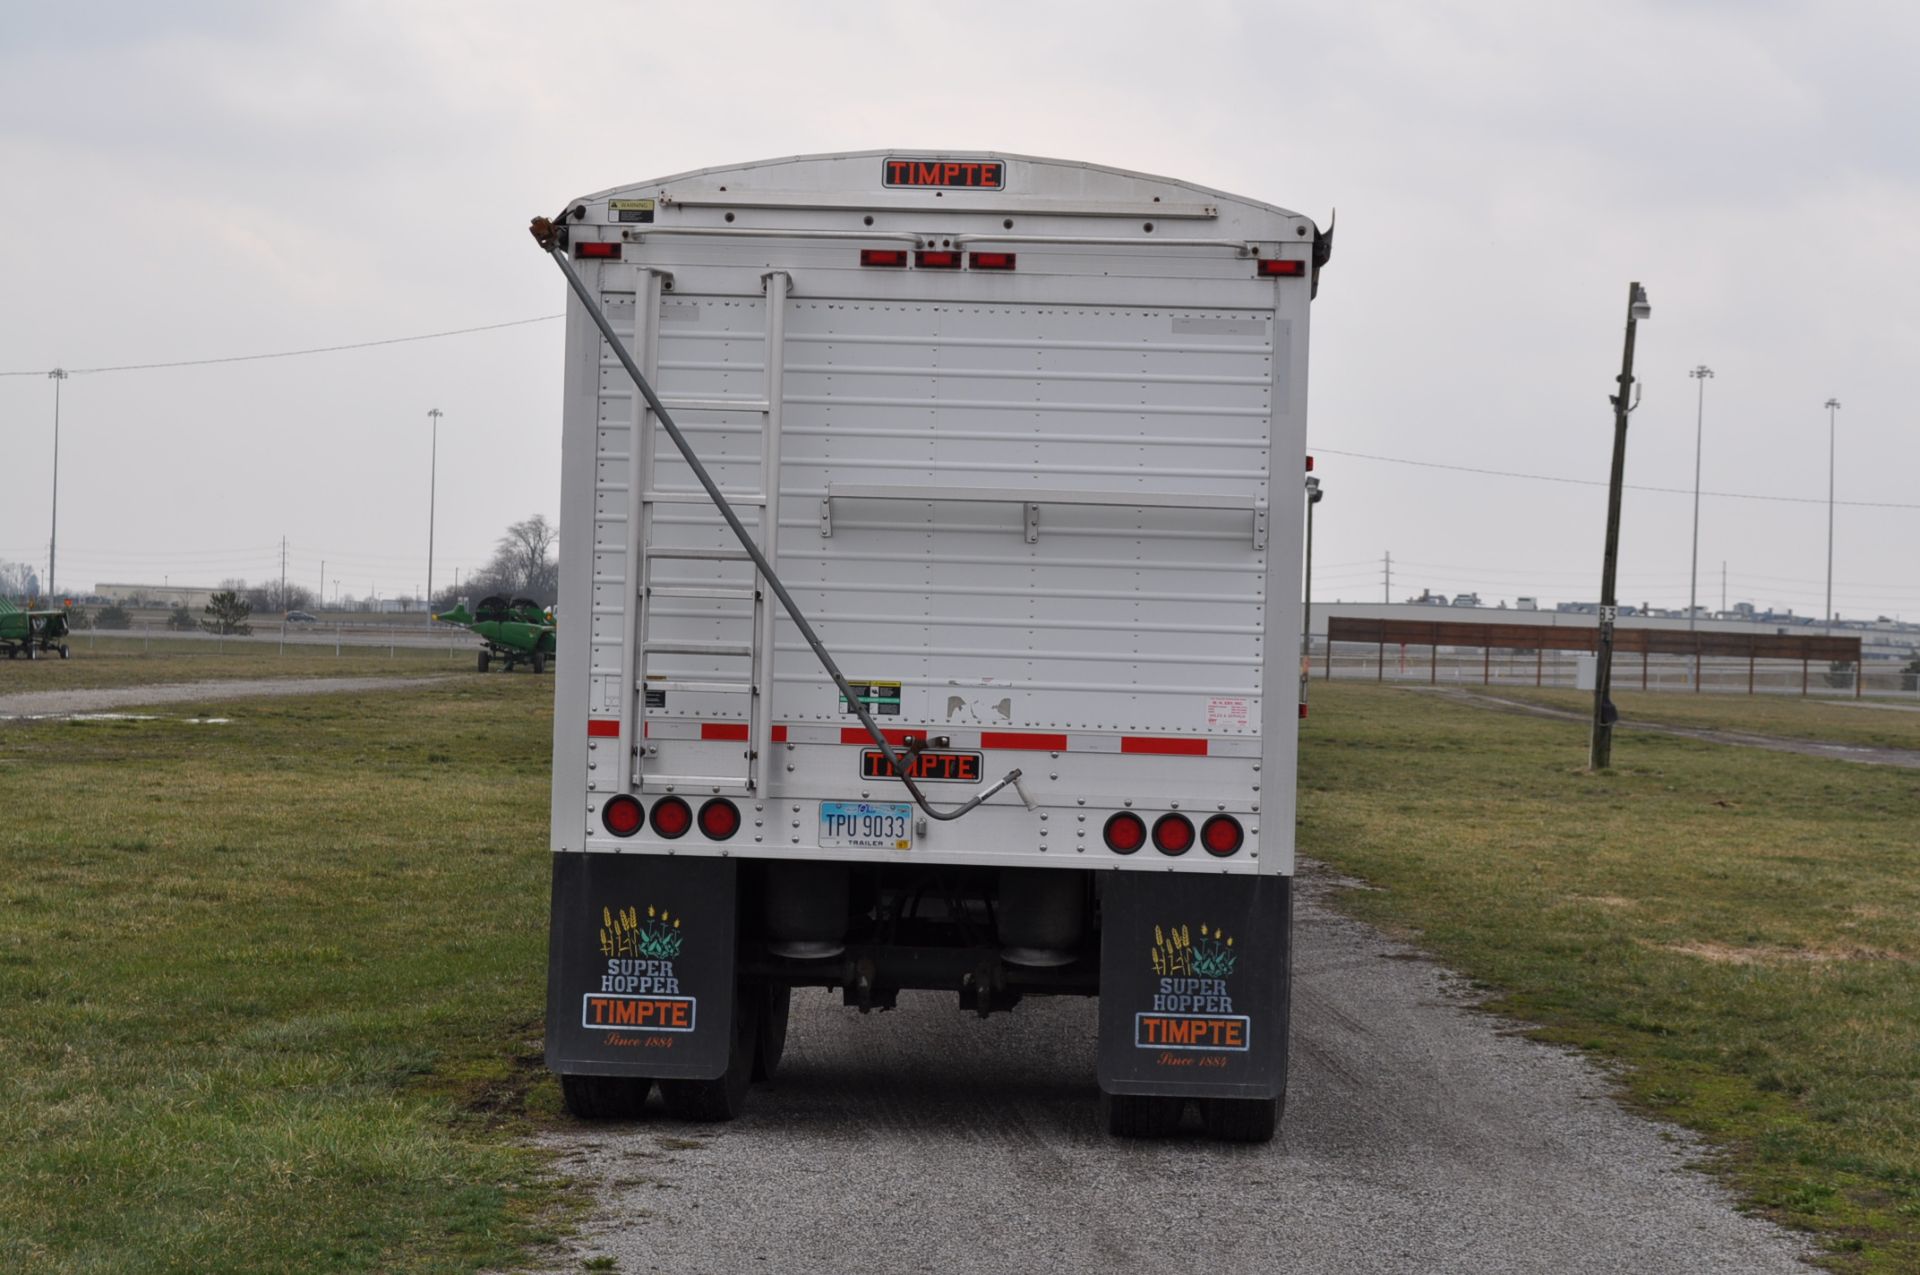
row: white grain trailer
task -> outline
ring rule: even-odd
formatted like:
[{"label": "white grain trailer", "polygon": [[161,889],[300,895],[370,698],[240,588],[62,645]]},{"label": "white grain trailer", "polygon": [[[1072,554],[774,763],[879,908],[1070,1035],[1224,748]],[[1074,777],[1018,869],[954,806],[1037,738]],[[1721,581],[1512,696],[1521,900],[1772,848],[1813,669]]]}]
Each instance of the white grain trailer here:
[{"label": "white grain trailer", "polygon": [[585,196],[533,230],[568,276],[559,642],[552,809],[553,880],[547,1058],[579,1115],[637,1114],[656,1080],[671,1113],[726,1119],[779,1063],[792,987],[830,986],[861,1011],[891,1006],[902,989],[940,989],[983,1016],[1036,994],[1099,995],[1099,1088],[1115,1134],[1165,1132],[1192,1098],[1217,1137],[1270,1137],[1285,1093],[1309,303],[1331,243],[1306,216],[1185,183],[1100,166],[1003,154],[900,151],[802,157],[701,170]]}]

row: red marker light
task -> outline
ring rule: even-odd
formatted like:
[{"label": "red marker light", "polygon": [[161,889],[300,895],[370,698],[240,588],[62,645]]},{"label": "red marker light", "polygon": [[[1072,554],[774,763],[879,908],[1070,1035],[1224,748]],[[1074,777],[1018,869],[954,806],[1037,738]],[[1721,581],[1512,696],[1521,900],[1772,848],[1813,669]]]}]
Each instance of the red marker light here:
[{"label": "red marker light", "polygon": [[919,268],[940,269],[960,269],[962,254],[957,251],[942,251],[921,251],[916,254],[916,264]]},{"label": "red marker light", "polygon": [[908,262],[908,254],[905,250],[891,249],[863,249],[860,254],[860,264],[864,267],[905,267]]},{"label": "red marker light", "polygon": [[1106,843],[1111,850],[1121,854],[1131,854],[1141,848],[1146,839],[1146,826],[1139,816],[1129,812],[1121,812],[1113,815],[1106,822],[1103,835]]},{"label": "red marker light", "polygon": [[643,810],[640,802],[631,796],[622,794],[609,799],[601,808],[601,822],[604,829],[612,835],[623,838],[632,836],[639,831],[643,823]]},{"label": "red marker light", "polygon": [[970,268],[976,270],[1014,270],[1016,266],[1016,254],[997,252],[973,252],[969,257]]},{"label": "red marker light", "polygon": [[1193,825],[1183,816],[1176,814],[1168,814],[1160,817],[1155,823],[1153,829],[1153,840],[1157,849],[1169,856],[1180,856],[1192,847],[1194,839]]},{"label": "red marker light", "polygon": [[702,833],[711,840],[725,841],[734,836],[741,826],[741,815],[734,803],[723,798],[716,798],[706,802],[699,811],[698,820]]},{"label": "red marker light", "polygon": [[653,833],[665,839],[677,839],[685,834],[692,825],[693,819],[691,809],[685,801],[678,797],[669,797],[655,804],[651,819]]},{"label": "red marker light", "polygon": [[1314,461],[1313,456],[1309,455],[1305,457],[1305,472],[1312,472],[1314,468]]},{"label": "red marker light", "polygon": [[1221,814],[1209,818],[1202,827],[1201,839],[1206,851],[1217,857],[1228,857],[1237,852],[1244,842],[1244,832],[1238,820],[1229,815]]},{"label": "red marker light", "polygon": [[608,259],[617,260],[621,258],[621,245],[616,242],[583,241],[575,245],[575,256],[580,259]]},{"label": "red marker light", "polygon": [[1257,274],[1263,277],[1295,277],[1304,276],[1306,269],[1306,262],[1299,260],[1269,259],[1257,259]]}]

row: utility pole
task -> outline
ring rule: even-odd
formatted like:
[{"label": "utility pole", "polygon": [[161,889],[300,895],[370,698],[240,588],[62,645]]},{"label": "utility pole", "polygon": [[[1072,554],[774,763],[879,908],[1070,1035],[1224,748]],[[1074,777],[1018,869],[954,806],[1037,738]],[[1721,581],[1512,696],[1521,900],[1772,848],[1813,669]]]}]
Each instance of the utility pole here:
[{"label": "utility pole", "polygon": [[1714,372],[1702,363],[1687,374],[1698,381],[1699,387],[1696,428],[1696,467],[1694,497],[1692,550],[1689,603],[1689,631],[1696,629],[1699,521],[1705,380],[1714,377]]},{"label": "utility pole", "polygon": [[1610,397],[1614,410],[1614,435],[1601,594],[1599,609],[1598,649],[1589,769],[1600,771],[1610,766],[1612,725],[1616,715],[1610,700],[1611,667],[1617,611],[1615,588],[1628,418],[1638,401],[1631,393],[1634,387],[1633,367],[1637,322],[1650,316],[1650,305],[1641,283],[1631,282],[1621,370],[1617,378],[1617,393]]},{"label": "utility pole", "polygon": [[62,384],[69,374],[65,369],[56,368],[47,374],[55,383],[53,466],[52,479],[52,513],[49,546],[49,567],[45,596],[57,598],[56,574],[58,471],[60,420],[60,401]]},{"label": "utility pole", "polygon": [[1833,619],[1832,588],[1834,534],[1834,516],[1836,436],[1835,414],[1841,405],[1837,398],[1830,397],[1824,405],[1829,413],[1830,437],[1829,494],[1829,516],[1825,621],[1828,634],[1832,632]]},{"label": "utility pole", "polygon": [[433,624],[432,596],[435,508],[437,489],[437,424],[444,412],[436,407],[427,413],[432,423],[432,436],[430,461],[429,553],[427,575],[427,592],[425,609],[429,629]]},{"label": "utility pole", "polygon": [[[1324,496],[1319,478],[1310,475],[1305,480],[1307,502],[1306,513],[1303,624],[1303,642],[1300,683],[1300,712],[1302,717],[1306,716],[1307,698],[1311,661],[1311,617],[1314,507]],[[1332,655],[1329,640],[1329,661]]]},{"label": "utility pole", "polygon": [[1391,604],[1391,554],[1388,550],[1385,554],[1384,569],[1383,604]]},{"label": "utility pole", "polygon": [[1723,559],[1722,570],[1722,604],[1720,611],[1724,615],[1728,609],[1727,598],[1727,563]]},{"label": "utility pole", "polygon": [[325,608],[326,584],[326,567],[324,558],[321,562],[321,576],[319,594],[319,606]]}]

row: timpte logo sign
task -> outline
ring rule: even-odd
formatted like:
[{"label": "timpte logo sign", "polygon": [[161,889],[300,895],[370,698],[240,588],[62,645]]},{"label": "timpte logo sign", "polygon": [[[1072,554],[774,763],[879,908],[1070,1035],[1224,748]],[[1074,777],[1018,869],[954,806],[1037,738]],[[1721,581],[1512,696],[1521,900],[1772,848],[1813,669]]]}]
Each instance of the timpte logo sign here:
[{"label": "timpte logo sign", "polygon": [[1250,1047],[1250,1017],[1234,1014],[1229,984],[1238,960],[1232,937],[1202,923],[1196,943],[1190,926],[1155,927],[1150,963],[1157,978],[1150,1011],[1136,1013],[1136,1047],[1141,1049],[1246,1052]]},{"label": "timpte logo sign", "polygon": [[959,188],[1004,189],[1005,167],[998,161],[969,161],[911,157],[887,157],[884,162],[884,185],[889,188]]},{"label": "timpte logo sign", "polygon": [[643,922],[636,907],[617,912],[603,907],[598,947],[606,962],[598,991],[584,994],[582,1026],[588,1029],[650,1033],[682,1033],[694,1031],[698,998],[682,995],[674,963],[682,951],[684,937],[680,919],[649,905]]}]

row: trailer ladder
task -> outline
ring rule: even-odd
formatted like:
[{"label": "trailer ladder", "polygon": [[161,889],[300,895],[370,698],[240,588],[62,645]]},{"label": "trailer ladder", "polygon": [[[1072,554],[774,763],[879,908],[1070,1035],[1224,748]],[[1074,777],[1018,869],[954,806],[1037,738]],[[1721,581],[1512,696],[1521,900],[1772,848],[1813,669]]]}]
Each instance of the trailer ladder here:
[{"label": "trailer ladder", "polygon": [[[744,548],[677,548],[656,544],[654,518],[659,505],[709,505],[706,493],[639,490],[653,470],[658,417],[644,398],[636,398],[636,439],[643,443],[629,459],[630,486],[639,492],[639,518],[630,533],[640,563],[639,596],[629,647],[635,651],[636,720],[644,721],[647,691],[746,695],[747,740],[740,773],[721,775],[674,774],[652,769],[645,741],[635,739],[635,787],[661,792],[724,791],[757,795],[763,793],[771,755],[776,611],[763,576],[756,567],[752,585],[712,582],[696,584],[658,583],[654,577],[659,563],[752,561]],[[777,270],[763,276],[766,299],[763,399],[661,398],[661,405],[670,411],[738,412],[759,415],[761,440],[759,491],[722,491],[730,506],[753,511],[759,521],[756,543],[765,561],[774,561],[778,550],[785,309],[790,276]],[[657,599],[747,600],[751,602],[748,631],[729,641],[657,638],[653,608]],[[741,672],[690,679],[650,675],[654,655],[695,655],[742,666]],[[657,318],[649,321],[644,362],[657,369]],[[658,314],[658,281],[650,289],[653,316]]]}]

